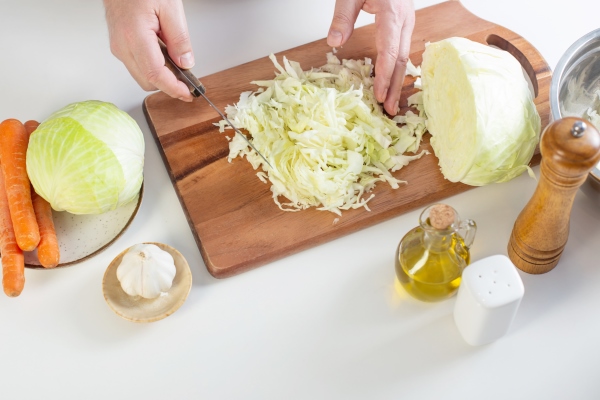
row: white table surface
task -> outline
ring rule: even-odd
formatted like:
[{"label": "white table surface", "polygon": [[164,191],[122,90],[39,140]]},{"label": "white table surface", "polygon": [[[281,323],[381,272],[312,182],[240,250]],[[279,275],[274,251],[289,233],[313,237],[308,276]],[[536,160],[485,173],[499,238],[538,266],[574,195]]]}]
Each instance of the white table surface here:
[{"label": "white table surface", "polygon": [[[526,292],[509,334],[491,345],[480,347],[466,345],[451,318],[455,299],[433,304],[419,303],[394,289],[393,255],[400,238],[417,223],[418,210],[232,278],[217,281],[207,272],[140,107],[148,93],[141,90],[110,51],[101,0],[0,0],[0,118],[42,119],[70,102],[94,99],[112,102],[135,117],[146,137],[146,191],[141,210],[126,233],[101,254],[81,264],[57,270],[26,270],[26,287],[19,298],[0,297],[0,399],[568,399],[600,399],[600,344],[600,273],[598,251],[600,244],[600,210],[579,191],[572,212],[570,238],[557,269],[539,277],[521,273]],[[187,0],[185,6],[198,65],[192,71],[202,76],[326,36],[333,10],[334,0]],[[101,289],[102,276],[111,259],[127,246],[144,241],[164,242],[178,248],[191,264],[194,283],[186,303],[171,317],[151,324],[134,324],[116,316],[105,303]],[[497,1],[464,0],[463,4],[476,15],[512,29],[533,43],[553,68],[570,43],[599,26],[600,3],[589,0],[561,2],[511,0]],[[464,216],[478,221],[479,230],[471,253],[474,260],[495,254],[504,254],[514,220],[535,189],[536,182],[524,175],[508,183],[478,188],[445,200]],[[434,0],[415,0],[417,9],[438,2]],[[357,25],[372,23],[373,16],[362,14]]]}]

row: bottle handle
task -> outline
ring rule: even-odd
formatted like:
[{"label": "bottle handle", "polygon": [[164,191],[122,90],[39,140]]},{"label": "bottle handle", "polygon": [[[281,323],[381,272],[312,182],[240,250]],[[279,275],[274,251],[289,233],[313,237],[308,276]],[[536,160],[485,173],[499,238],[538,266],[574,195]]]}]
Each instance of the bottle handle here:
[{"label": "bottle handle", "polygon": [[475,221],[470,219],[466,219],[460,223],[459,228],[458,226],[457,232],[463,239],[465,245],[468,249],[472,244],[476,235],[477,227]]}]

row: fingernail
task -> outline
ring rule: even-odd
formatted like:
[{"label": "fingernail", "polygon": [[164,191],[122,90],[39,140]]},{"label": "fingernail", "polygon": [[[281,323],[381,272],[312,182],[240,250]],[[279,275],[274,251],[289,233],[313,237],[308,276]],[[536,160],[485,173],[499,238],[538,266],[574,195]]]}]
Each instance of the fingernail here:
[{"label": "fingernail", "polygon": [[396,101],[394,104],[394,114],[398,114],[399,112],[399,101]]},{"label": "fingernail", "polygon": [[336,30],[332,30],[329,32],[328,39],[328,45],[332,47],[338,47],[341,45],[342,39],[342,33]]},{"label": "fingernail", "polygon": [[193,100],[194,99],[184,97],[180,97],[179,100],[186,102],[192,102]]},{"label": "fingernail", "polygon": [[192,68],[194,65],[194,58],[192,53],[188,51],[188,53],[183,54],[180,58],[181,67],[187,69]]}]

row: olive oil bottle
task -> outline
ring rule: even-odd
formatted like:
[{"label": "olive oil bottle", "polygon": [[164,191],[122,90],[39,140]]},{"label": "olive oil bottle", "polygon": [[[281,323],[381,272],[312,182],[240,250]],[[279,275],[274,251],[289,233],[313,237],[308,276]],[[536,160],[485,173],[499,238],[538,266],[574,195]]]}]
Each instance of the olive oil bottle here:
[{"label": "olive oil bottle", "polygon": [[469,248],[473,241],[476,230],[476,223],[471,220],[460,221],[457,213],[452,207],[441,204],[435,204],[425,209],[420,217],[419,226],[408,232],[401,241],[397,249],[395,260],[396,275],[403,288],[412,296],[420,300],[432,302],[447,299],[455,294],[460,284],[463,269],[470,263],[470,257]]}]

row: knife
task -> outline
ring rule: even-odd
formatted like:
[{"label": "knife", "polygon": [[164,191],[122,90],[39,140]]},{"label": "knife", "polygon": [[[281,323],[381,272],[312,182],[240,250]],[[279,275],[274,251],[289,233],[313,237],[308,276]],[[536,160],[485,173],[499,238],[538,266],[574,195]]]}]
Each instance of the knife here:
[{"label": "knife", "polygon": [[158,37],[158,42],[165,59],[165,66],[172,72],[173,72],[177,79],[183,82],[188,88],[191,94],[195,97],[203,97],[208,103],[220,116],[228,125],[234,129],[236,133],[240,135],[255,152],[272,168],[272,167],[268,160],[260,153],[243,133],[232,124],[229,120],[209,99],[206,95],[206,89],[204,86],[189,70],[180,68],[171,58],[168,53],[165,43]]}]

